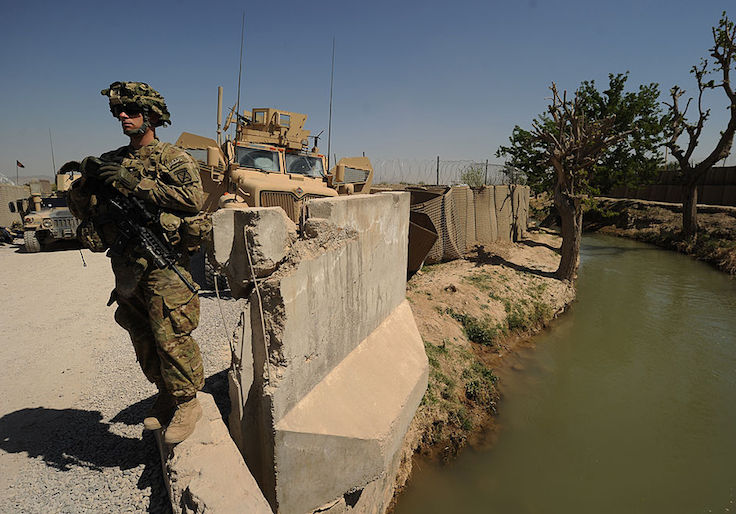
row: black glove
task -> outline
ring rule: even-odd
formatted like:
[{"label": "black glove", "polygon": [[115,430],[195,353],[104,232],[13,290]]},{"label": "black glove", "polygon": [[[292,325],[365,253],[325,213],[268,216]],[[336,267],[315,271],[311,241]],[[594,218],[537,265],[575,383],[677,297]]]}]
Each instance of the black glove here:
[{"label": "black glove", "polygon": [[79,169],[84,177],[97,177],[99,174],[99,169],[103,162],[97,157],[90,156],[83,159],[80,164]]},{"label": "black glove", "polygon": [[119,190],[124,189],[130,191],[134,190],[140,181],[139,179],[129,172],[126,168],[119,164],[110,162],[104,162],[99,168],[99,179],[103,181],[106,185],[111,186]]}]

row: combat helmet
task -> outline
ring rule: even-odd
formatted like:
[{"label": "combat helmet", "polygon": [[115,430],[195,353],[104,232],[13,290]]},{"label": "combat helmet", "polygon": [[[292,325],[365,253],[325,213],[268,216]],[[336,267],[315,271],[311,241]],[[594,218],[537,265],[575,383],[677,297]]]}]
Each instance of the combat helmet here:
[{"label": "combat helmet", "polygon": [[146,83],[138,82],[114,82],[108,88],[101,91],[101,95],[109,97],[109,104],[111,113],[116,116],[115,110],[116,106],[133,103],[139,106],[143,110],[145,125],[149,125],[148,114],[152,112],[158,115],[158,120],[153,126],[163,126],[171,123],[170,119],[170,115],[163,97],[160,93]]}]

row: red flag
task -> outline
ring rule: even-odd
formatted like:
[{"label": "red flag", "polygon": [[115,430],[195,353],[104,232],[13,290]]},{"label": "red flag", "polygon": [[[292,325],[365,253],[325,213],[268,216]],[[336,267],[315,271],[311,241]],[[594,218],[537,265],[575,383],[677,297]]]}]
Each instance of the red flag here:
[{"label": "red flag", "polygon": [[17,160],[16,163],[17,167],[21,168],[25,168],[25,167],[21,162]]}]

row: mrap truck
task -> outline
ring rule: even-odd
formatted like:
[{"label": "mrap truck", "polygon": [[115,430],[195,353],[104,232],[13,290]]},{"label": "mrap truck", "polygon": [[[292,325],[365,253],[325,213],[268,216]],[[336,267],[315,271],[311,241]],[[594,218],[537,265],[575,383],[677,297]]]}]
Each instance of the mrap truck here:
[{"label": "mrap truck", "polygon": [[255,108],[246,116],[238,116],[235,138],[220,145],[212,139],[184,132],[175,143],[184,149],[198,161],[206,197],[204,211],[212,212],[229,204],[246,205],[252,207],[281,207],[294,222],[299,223],[306,200],[343,195],[370,193],[373,177],[373,169],[367,157],[342,158],[333,169],[328,170],[326,157],[319,152],[316,143],[309,149],[310,130],[303,129],[307,115],[271,108]]}]

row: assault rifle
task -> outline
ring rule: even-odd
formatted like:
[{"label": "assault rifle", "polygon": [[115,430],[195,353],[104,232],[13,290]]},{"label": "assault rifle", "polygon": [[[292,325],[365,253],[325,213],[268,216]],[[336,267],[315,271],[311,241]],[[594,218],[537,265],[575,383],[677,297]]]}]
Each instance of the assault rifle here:
[{"label": "assault rifle", "polygon": [[[197,293],[197,289],[179,270],[175,264],[182,255],[156,233],[160,231],[159,218],[160,210],[149,207],[140,199],[131,195],[127,196],[110,186],[105,185],[96,180],[98,186],[95,191],[104,201],[108,211],[103,222],[110,222],[116,227],[118,235],[115,241],[110,247],[110,254],[117,256],[122,256],[126,248],[132,244],[141,249],[144,257],[158,269],[167,269],[173,271],[193,293]],[[102,162],[95,158],[92,166],[98,167]],[[95,175],[91,174],[87,177],[95,180]]]}]

